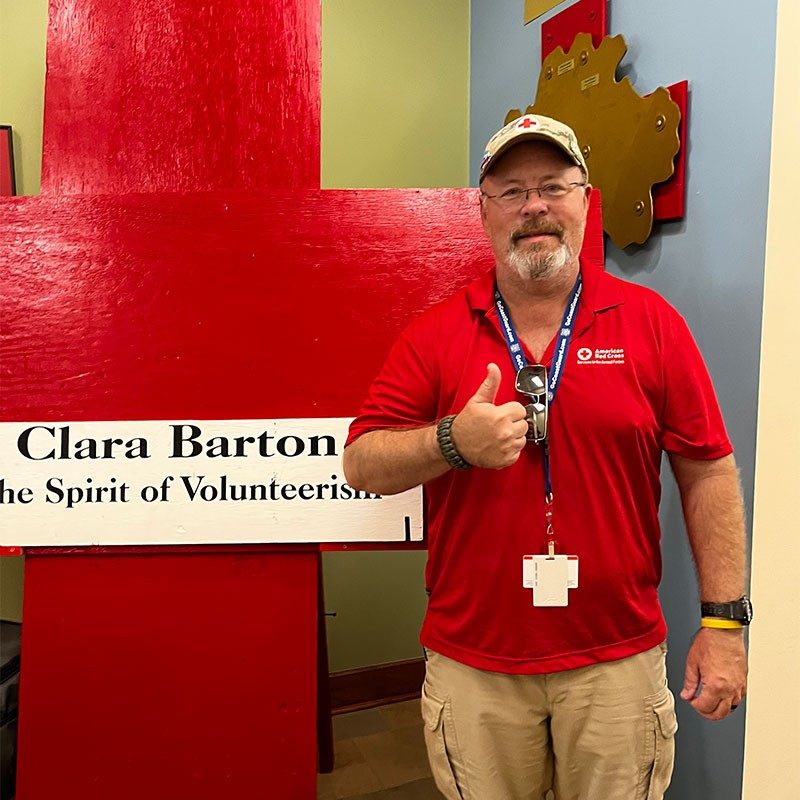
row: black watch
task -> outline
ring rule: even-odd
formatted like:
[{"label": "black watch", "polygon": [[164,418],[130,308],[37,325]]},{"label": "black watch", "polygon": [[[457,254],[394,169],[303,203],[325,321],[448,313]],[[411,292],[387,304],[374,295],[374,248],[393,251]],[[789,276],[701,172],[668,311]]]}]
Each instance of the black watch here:
[{"label": "black watch", "polygon": [[750,599],[744,595],[737,600],[731,602],[719,603],[701,602],[701,616],[705,618],[711,618],[735,621],[745,625],[749,625],[753,617],[753,608]]}]

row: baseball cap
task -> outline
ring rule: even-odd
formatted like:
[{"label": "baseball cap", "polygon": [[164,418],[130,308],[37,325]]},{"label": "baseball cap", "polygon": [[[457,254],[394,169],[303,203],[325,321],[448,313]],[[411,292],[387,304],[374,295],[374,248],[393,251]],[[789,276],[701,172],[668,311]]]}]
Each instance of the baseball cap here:
[{"label": "baseball cap", "polygon": [[497,159],[513,145],[526,140],[539,140],[549,142],[560,148],[570,160],[582,169],[588,180],[588,170],[576,136],[572,128],[557,120],[542,115],[526,114],[512,121],[499,130],[489,139],[481,162],[479,181],[483,179]]}]

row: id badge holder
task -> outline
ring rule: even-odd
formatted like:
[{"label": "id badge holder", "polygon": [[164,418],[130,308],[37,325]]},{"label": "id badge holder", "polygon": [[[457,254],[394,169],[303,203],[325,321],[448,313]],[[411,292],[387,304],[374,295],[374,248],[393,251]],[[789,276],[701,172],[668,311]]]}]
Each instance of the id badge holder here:
[{"label": "id badge holder", "polygon": [[567,555],[556,555],[551,557],[543,555],[524,555],[523,560],[523,588],[533,589],[533,605],[537,607],[563,607],[568,605],[568,590],[578,588],[578,577],[579,561],[577,556]]},{"label": "id badge holder", "polygon": [[548,556],[544,555],[531,555],[523,557],[523,587],[533,589],[533,605],[537,607],[564,607],[568,605],[569,566],[567,556],[563,555]]}]

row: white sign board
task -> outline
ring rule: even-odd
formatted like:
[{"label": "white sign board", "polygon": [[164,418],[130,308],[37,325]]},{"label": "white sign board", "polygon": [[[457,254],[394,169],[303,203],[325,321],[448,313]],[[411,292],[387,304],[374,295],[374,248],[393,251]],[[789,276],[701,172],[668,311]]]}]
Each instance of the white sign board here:
[{"label": "white sign board", "polygon": [[379,542],[418,541],[423,538],[422,488],[387,497],[356,490],[347,484],[342,469],[342,453],[350,419],[227,420],[223,421],[127,421],[35,423],[0,423],[0,546],[46,546],[240,543]]}]

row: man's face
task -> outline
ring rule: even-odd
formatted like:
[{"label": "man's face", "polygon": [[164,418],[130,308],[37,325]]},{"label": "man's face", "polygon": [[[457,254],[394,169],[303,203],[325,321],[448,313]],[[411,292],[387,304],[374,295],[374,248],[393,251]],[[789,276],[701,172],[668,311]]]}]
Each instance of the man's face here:
[{"label": "man's face", "polygon": [[[582,246],[589,201],[590,187],[572,187],[574,183],[585,183],[582,170],[568,161],[559,148],[546,142],[530,141],[519,143],[503,154],[481,184],[483,194],[501,196],[496,198],[481,197],[481,214],[484,229],[491,243],[499,269],[512,270],[525,280],[537,280],[554,276],[576,260]],[[571,189],[560,198],[541,197],[534,191],[508,204],[502,196],[523,189],[549,186]]]}]

